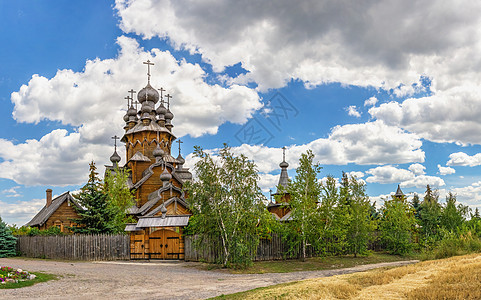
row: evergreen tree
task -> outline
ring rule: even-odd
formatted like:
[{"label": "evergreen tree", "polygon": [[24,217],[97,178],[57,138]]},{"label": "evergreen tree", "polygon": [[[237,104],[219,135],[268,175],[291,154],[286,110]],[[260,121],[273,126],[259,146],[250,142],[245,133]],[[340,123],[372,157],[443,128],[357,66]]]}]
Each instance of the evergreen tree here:
[{"label": "evergreen tree", "polygon": [[4,257],[15,256],[16,254],[16,237],[14,237],[12,233],[5,223],[2,220],[0,216],[0,258]]},{"label": "evergreen tree", "polygon": [[479,219],[481,218],[478,207],[476,207],[474,215],[472,215],[472,218]]},{"label": "evergreen tree", "polygon": [[321,235],[319,228],[320,224],[320,211],[318,208],[318,204],[320,197],[321,189],[321,185],[317,179],[317,176],[322,168],[318,163],[314,163],[314,153],[310,150],[302,154],[299,162],[299,166],[296,170],[296,175],[293,181],[288,184],[288,191],[291,197],[290,203],[291,209],[291,219],[286,225],[289,230],[291,238],[290,242],[291,248],[297,248],[298,244],[301,248],[301,259],[305,261],[306,255],[306,248],[308,244],[312,244],[315,248],[319,246]]},{"label": "evergreen tree", "polygon": [[428,184],[427,187],[424,199],[420,205],[420,209],[419,214],[421,228],[424,239],[429,244],[436,241],[439,237],[439,232],[441,212],[441,206],[438,202],[439,195],[437,191],[432,191]]},{"label": "evergreen tree", "polygon": [[79,216],[79,219],[71,219],[78,225],[69,229],[76,233],[88,234],[97,233],[113,233],[117,232],[114,222],[115,212],[109,204],[108,201],[108,195],[103,191],[101,182],[96,171],[95,163],[93,161],[89,164],[90,168],[89,179],[87,183],[81,190],[79,194],[75,195],[78,202],[84,209],[80,209],[75,206],[74,207]]},{"label": "evergreen tree", "polygon": [[466,220],[466,217],[468,213],[468,207],[461,204],[456,205],[456,196],[450,191],[446,197],[446,203],[442,210],[440,218],[441,223],[442,227],[449,231],[453,232],[458,231]]},{"label": "evergreen tree", "polygon": [[415,212],[415,215],[416,219],[419,219],[419,214],[421,206],[420,205],[419,195],[416,193],[415,193],[411,202],[411,204]]}]

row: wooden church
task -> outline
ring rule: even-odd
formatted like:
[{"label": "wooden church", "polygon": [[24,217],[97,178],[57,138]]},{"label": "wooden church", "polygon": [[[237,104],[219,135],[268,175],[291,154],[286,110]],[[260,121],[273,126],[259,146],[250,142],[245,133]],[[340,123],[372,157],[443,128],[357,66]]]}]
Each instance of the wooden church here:
[{"label": "wooden church", "polygon": [[291,210],[289,202],[290,202],[290,195],[287,191],[289,180],[287,169],[289,165],[285,160],[285,152],[286,148],[283,146],[283,161],[279,165],[281,171],[278,184],[276,193],[275,193],[270,196],[274,196],[274,201],[269,202],[267,206],[268,211],[279,221],[288,221],[290,218],[290,214]]},{"label": "wooden church", "polygon": [[[188,223],[191,213],[188,209],[183,188],[184,182],[192,180],[192,175],[187,168],[182,167],[185,161],[180,152],[180,139],[178,156],[174,158],[171,153],[176,138],[172,132],[172,121],[174,117],[170,109],[170,95],[161,95],[166,90],[153,88],[150,83],[150,66],[154,64],[147,60],[148,72],[148,81],[146,86],[137,93],[138,102],[133,99],[136,92],[131,89],[131,96],[125,97],[128,101],[128,109],[124,118],[125,124],[124,128],[125,132],[121,140],[126,146],[126,163],[122,168],[129,169],[131,175],[128,181],[129,188],[135,190],[136,205],[130,208],[128,213],[136,219],[137,223],[127,224],[126,229],[130,234],[131,240],[131,259],[184,259],[184,251],[182,234],[184,228]],[[108,166],[107,170],[114,171],[121,159],[116,150],[110,158],[113,166]]]}]

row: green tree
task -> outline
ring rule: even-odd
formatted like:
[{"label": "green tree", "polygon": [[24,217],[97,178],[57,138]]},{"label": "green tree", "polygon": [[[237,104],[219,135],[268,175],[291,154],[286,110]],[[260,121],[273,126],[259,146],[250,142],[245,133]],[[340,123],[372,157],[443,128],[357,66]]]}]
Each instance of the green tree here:
[{"label": "green tree", "polygon": [[129,170],[116,167],[113,172],[108,172],[104,179],[104,190],[108,197],[108,203],[109,209],[113,214],[111,222],[115,232],[120,233],[124,232],[126,223],[132,222],[133,221],[131,217],[127,217],[127,210],[135,204],[133,192],[135,191],[129,189],[127,185],[127,181],[129,177]]},{"label": "green tree", "polygon": [[420,205],[419,216],[422,234],[426,243],[431,244],[440,238],[439,234],[441,211],[441,206],[438,201],[439,196],[438,192],[431,189],[428,184],[427,187],[424,199]]},{"label": "green tree", "polygon": [[461,204],[456,205],[456,196],[450,191],[446,197],[446,205],[442,208],[442,212],[440,218],[440,223],[442,227],[449,231],[453,232],[457,232],[463,225],[466,220],[466,216],[468,215],[469,209],[468,207]]},{"label": "green tree", "polygon": [[415,193],[411,202],[411,204],[415,212],[415,215],[416,219],[419,219],[419,213],[421,208],[420,204],[419,195],[416,193]]},{"label": "green tree", "polygon": [[411,236],[412,230],[416,223],[414,215],[414,211],[407,203],[404,196],[400,199],[394,196],[393,196],[391,200],[386,199],[381,209],[382,216],[379,222],[379,228],[382,241],[388,251],[393,254],[399,254],[403,255],[409,253],[412,247]]},{"label": "green tree", "polygon": [[92,160],[90,167],[89,179],[87,183],[75,197],[83,209],[77,208],[75,205],[74,207],[80,218],[71,220],[77,224],[77,226],[68,228],[75,233],[89,234],[96,233],[115,233],[117,230],[114,224],[115,212],[109,204],[108,201],[108,196],[103,190],[103,188],[97,173],[95,164]]},{"label": "green tree", "polygon": [[371,218],[371,205],[365,189],[365,185],[362,181],[358,181],[355,177],[351,176],[348,181],[348,197],[349,201],[347,201],[348,209],[348,213],[346,233],[346,240],[348,247],[348,252],[354,254],[355,258],[358,254],[362,254],[366,252],[371,235],[371,233],[375,228],[375,223]]},{"label": "green tree", "polygon": [[339,190],[337,187],[337,180],[329,174],[326,179],[322,184],[321,199],[321,203],[319,209],[321,224],[321,234],[322,236],[320,248],[324,253],[328,252],[332,254],[341,254],[346,246],[345,239],[346,241],[346,214],[339,204],[340,200]]},{"label": "green tree", "polygon": [[320,229],[320,211],[318,207],[321,191],[321,185],[318,180],[317,176],[322,168],[318,163],[314,163],[314,153],[309,149],[306,153],[301,154],[299,162],[299,166],[296,170],[296,175],[293,181],[289,182],[288,189],[291,198],[290,203],[291,211],[290,220],[286,224],[290,238],[289,240],[291,249],[297,248],[297,246],[301,246],[301,259],[305,261],[306,255],[306,248],[308,244],[318,247],[321,239]]},{"label": "green tree", "polygon": [[0,258],[3,257],[15,256],[16,254],[16,236],[15,238],[10,230],[0,217]]},{"label": "green tree", "polygon": [[194,156],[199,159],[194,168],[197,179],[185,186],[190,196],[187,200],[190,208],[194,215],[189,231],[202,237],[211,237],[216,240],[220,240],[223,254],[222,265],[227,266],[242,267],[251,263],[259,240],[258,234],[261,230],[257,226],[267,223],[263,220],[270,217],[263,202],[265,199],[258,185],[259,176],[255,164],[243,155],[235,156],[226,144],[219,152],[219,156],[214,158],[199,147],[195,147]]}]

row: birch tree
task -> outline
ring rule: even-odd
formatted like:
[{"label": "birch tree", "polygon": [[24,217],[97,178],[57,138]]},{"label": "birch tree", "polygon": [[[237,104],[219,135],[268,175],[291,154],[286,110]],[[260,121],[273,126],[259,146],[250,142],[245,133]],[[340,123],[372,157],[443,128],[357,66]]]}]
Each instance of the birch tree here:
[{"label": "birch tree", "polygon": [[195,147],[194,155],[198,160],[194,168],[196,179],[185,186],[189,195],[188,199],[189,207],[193,213],[189,227],[190,232],[212,240],[220,240],[223,256],[222,265],[229,267],[245,266],[251,263],[259,240],[259,226],[263,224],[263,219],[270,217],[263,202],[265,199],[258,185],[259,178],[255,164],[243,155],[235,156],[227,145],[223,146],[217,157],[205,152],[199,147]]}]

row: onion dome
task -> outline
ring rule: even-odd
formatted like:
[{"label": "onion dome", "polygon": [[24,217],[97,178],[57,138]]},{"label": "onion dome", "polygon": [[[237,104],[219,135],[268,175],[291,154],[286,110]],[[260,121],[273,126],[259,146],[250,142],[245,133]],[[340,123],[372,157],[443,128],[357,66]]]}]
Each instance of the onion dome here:
[{"label": "onion dome", "polygon": [[159,144],[157,144],[157,146],[153,151],[153,156],[157,158],[157,157],[161,157],[165,154],[164,150],[161,149]]},{"label": "onion dome", "polygon": [[290,165],[285,161],[283,161],[278,165],[282,168],[286,168]]},{"label": "onion dome", "polygon": [[180,153],[179,152],[178,158],[177,156],[176,160],[179,161],[179,165],[183,165],[185,163],[185,159],[182,157]]},{"label": "onion dome", "polygon": [[112,165],[117,165],[118,163],[119,161],[120,163],[121,158],[116,151],[116,149],[110,158],[110,161],[114,164]]},{"label": "onion dome", "polygon": [[159,115],[165,115],[167,112],[167,110],[162,103],[161,103],[157,109],[156,108],[156,113]]},{"label": "onion dome", "polygon": [[164,184],[172,179],[172,175],[167,171],[167,168],[164,168],[164,170],[160,176],[161,181],[165,183]]},{"label": "onion dome", "polygon": [[144,112],[142,115],[141,120],[150,119],[150,114],[148,112]]},{"label": "onion dome", "polygon": [[132,116],[136,116],[137,114],[137,113],[136,109],[132,106],[131,105],[127,112],[127,115]]},{"label": "onion dome", "polygon": [[141,112],[144,113],[149,113],[153,110],[152,106],[148,105],[148,103],[144,103],[141,108]]},{"label": "onion dome", "polygon": [[141,104],[142,103],[146,101],[152,101],[154,104],[158,102],[159,100],[159,95],[158,91],[151,86],[149,82],[146,87],[139,91],[138,95],[138,100]]},{"label": "onion dome", "polygon": [[169,110],[171,109],[167,109],[167,112],[165,114],[165,119],[168,120],[172,120],[174,117],[171,111]]},{"label": "onion dome", "polygon": [[123,118],[124,121],[127,122],[129,121],[129,115],[127,114],[125,114]]}]

